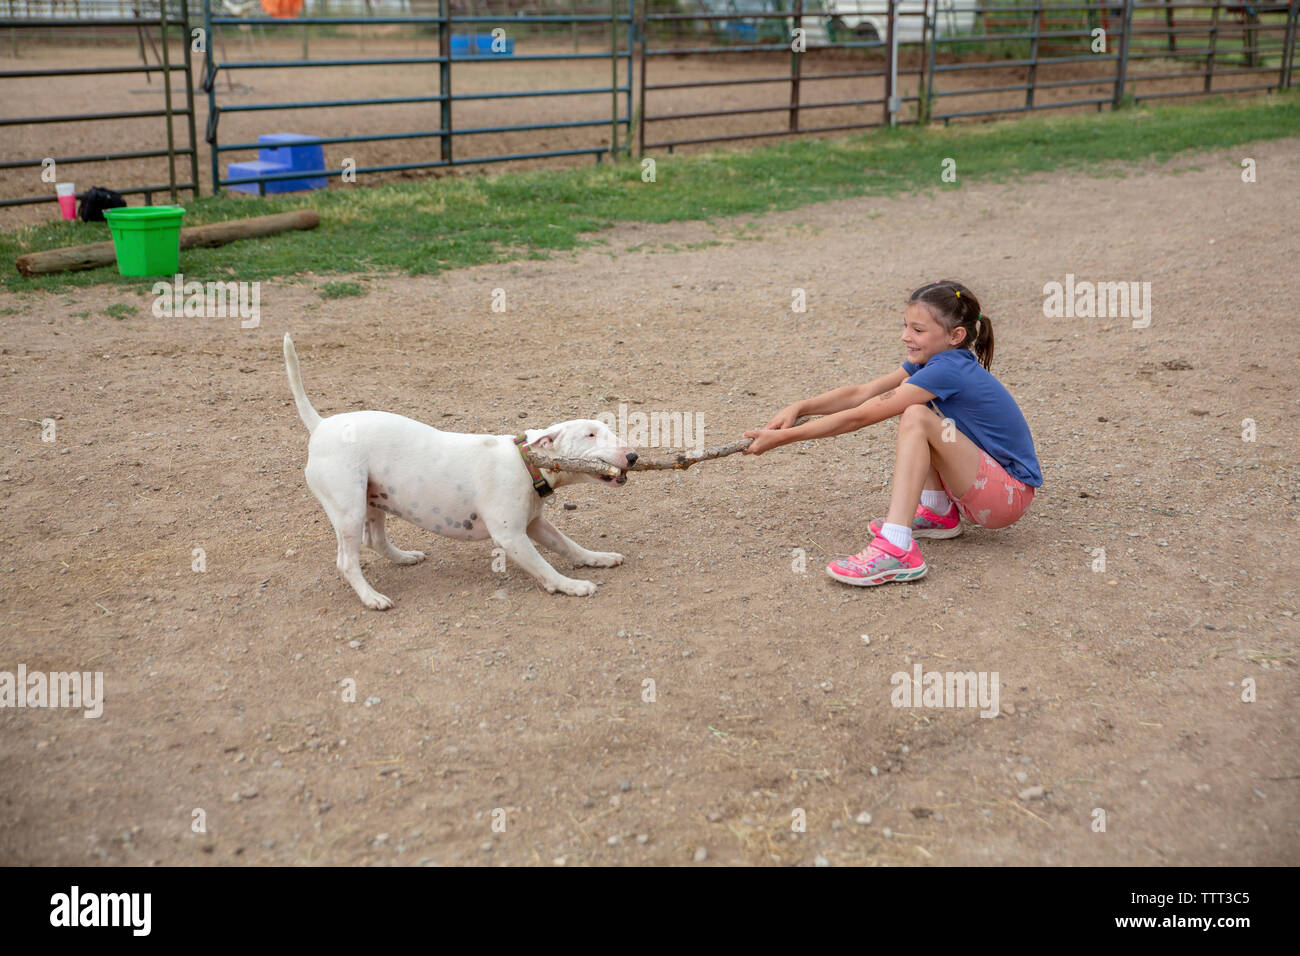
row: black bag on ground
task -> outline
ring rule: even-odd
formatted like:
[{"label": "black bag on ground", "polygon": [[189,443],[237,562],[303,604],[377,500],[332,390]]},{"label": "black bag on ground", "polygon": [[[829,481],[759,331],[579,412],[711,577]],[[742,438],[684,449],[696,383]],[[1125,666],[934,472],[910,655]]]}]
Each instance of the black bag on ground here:
[{"label": "black bag on ground", "polygon": [[122,195],[115,191],[96,186],[83,193],[80,198],[81,202],[79,216],[84,222],[105,221],[104,210],[125,207],[127,203]]}]

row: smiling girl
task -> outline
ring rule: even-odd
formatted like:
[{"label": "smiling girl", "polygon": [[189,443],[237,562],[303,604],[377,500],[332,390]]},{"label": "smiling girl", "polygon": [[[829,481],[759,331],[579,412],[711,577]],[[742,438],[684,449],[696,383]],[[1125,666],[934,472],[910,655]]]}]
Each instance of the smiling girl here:
[{"label": "smiling girl", "polygon": [[[1027,510],[1043,481],[1028,424],[1008,390],[988,371],[994,352],[993,327],[971,291],[956,281],[940,280],[913,291],[905,308],[902,341],[908,353],[900,369],[865,384],[845,386],[790,405],[777,414],[765,428],[744,433],[754,439],[745,454],[759,455],[780,445],[847,433],[898,416],[897,458],[888,516],[868,524],[874,538],[861,553],[831,562],[826,570],[834,579],[857,586],[918,579],[928,570],[914,537],[949,538],[961,534],[963,518],[987,528],[1003,528],[1016,522]],[[798,426],[795,420],[808,414],[824,416]]]}]

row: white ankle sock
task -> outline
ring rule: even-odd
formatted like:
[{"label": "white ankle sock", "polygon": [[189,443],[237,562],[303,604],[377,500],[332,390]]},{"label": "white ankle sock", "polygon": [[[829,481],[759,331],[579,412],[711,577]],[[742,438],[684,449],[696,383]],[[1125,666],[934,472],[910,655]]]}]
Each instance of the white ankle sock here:
[{"label": "white ankle sock", "polygon": [[921,492],[920,504],[942,516],[950,510],[951,500],[943,490],[934,490],[926,489]]},{"label": "white ankle sock", "polygon": [[900,525],[885,523],[882,527],[881,533],[884,538],[902,550],[909,551],[912,545],[913,537],[911,529]]}]

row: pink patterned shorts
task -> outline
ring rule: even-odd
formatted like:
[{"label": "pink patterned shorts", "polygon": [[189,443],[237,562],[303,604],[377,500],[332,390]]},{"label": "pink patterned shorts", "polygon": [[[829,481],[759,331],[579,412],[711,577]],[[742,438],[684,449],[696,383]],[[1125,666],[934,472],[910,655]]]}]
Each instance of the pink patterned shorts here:
[{"label": "pink patterned shorts", "polygon": [[958,499],[940,478],[946,492],[955,502],[964,519],[990,529],[1004,528],[1016,522],[1030,508],[1036,489],[1011,476],[985,452],[981,451],[981,464],[973,484],[965,496]]}]

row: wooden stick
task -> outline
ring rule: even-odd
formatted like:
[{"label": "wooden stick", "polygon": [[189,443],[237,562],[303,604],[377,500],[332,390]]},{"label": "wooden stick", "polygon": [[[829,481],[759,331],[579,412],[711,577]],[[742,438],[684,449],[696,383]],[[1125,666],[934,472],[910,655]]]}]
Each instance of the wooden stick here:
[{"label": "wooden stick", "polygon": [[[653,458],[639,458],[627,471],[660,470],[685,470],[695,463],[727,456],[744,451],[754,439],[746,438],[739,441],[694,452],[674,452],[669,457]],[[617,476],[621,470],[603,461],[592,459],[556,457],[541,451],[529,449],[530,457],[539,468],[603,475]],[[810,416],[803,416],[796,420],[796,426],[810,420]]]},{"label": "wooden stick", "polygon": [[[242,239],[260,237],[291,230],[314,229],[319,223],[319,216],[314,210],[299,210],[279,214],[241,219],[181,229],[179,243],[180,249],[218,246]],[[29,253],[18,258],[16,264],[18,271],[26,276],[66,271],[75,271],[110,265],[116,261],[113,242],[109,241],[72,247]]]}]

